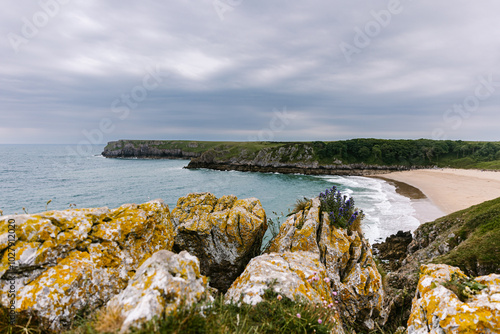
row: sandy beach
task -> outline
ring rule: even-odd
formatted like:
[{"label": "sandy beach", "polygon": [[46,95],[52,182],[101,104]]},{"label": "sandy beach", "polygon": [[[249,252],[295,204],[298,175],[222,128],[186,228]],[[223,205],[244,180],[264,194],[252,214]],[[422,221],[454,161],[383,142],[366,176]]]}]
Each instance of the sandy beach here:
[{"label": "sandy beach", "polygon": [[[391,173],[378,176],[383,179],[395,181],[395,185],[402,194],[414,199],[422,198],[417,191],[419,190],[446,214],[452,213],[486,201],[500,197],[500,172],[475,170],[449,169],[424,169]],[[413,187],[406,187],[404,183],[405,183]]]}]

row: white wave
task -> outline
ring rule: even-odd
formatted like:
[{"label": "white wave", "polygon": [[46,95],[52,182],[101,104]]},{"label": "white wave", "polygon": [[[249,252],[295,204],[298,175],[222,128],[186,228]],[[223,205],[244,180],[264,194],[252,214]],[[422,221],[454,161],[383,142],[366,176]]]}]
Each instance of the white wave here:
[{"label": "white wave", "polygon": [[382,180],[373,178],[359,177],[329,176],[324,178],[329,182],[334,183],[342,193],[354,198],[356,206],[365,213],[365,218],[363,221],[363,228],[366,238],[371,242],[385,238],[399,230],[414,230],[420,223],[416,216],[416,212],[410,199],[397,193],[394,186]]}]

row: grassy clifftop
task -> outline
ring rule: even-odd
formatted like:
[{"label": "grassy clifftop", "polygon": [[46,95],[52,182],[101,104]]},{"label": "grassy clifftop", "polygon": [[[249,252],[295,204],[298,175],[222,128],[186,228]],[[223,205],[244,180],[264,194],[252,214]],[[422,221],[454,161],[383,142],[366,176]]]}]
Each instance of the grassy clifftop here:
[{"label": "grassy clifftop", "polygon": [[462,168],[500,169],[500,142],[440,141],[424,139],[414,140],[354,139],[330,142],[317,141],[313,142],[233,142],[164,140],[122,140],[109,143],[102,154],[107,157],[134,157],[155,158],[173,157],[198,158],[204,154],[210,155],[211,159],[218,163],[237,162],[247,163],[265,156],[270,157],[274,161],[282,163],[311,163],[315,162],[320,165],[361,164],[380,166],[432,166]]}]

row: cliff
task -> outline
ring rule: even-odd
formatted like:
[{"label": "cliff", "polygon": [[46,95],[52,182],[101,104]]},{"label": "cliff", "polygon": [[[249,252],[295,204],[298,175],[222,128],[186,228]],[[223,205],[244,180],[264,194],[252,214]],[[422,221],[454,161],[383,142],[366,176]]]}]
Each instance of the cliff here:
[{"label": "cliff", "polygon": [[342,141],[324,142],[320,141],[310,142],[235,142],[160,140],[121,140],[109,143],[104,150],[103,156],[110,158],[192,159],[187,168],[205,168],[221,170],[229,170],[313,174],[362,175],[379,174],[385,172],[432,166],[464,168],[500,169],[500,142],[484,142],[440,141],[424,139],[413,140],[352,139]]},{"label": "cliff", "polygon": [[241,150],[237,156],[230,155],[228,151],[219,149],[212,149],[203,153],[198,157],[192,159],[186,168],[192,169],[203,168],[226,171],[229,170],[259,172],[275,172],[285,174],[328,175],[339,175],[362,176],[386,173],[395,171],[408,170],[409,167],[398,165],[391,166],[377,165],[368,165],[363,163],[345,164],[336,158],[332,163],[319,163],[312,146],[307,144],[289,144],[276,147],[266,147],[256,151]]},{"label": "cliff", "polygon": [[[451,271],[456,271],[460,269],[463,274],[472,277],[494,274],[500,274],[500,220],[500,197],[446,216],[419,226],[412,234],[400,232],[396,235],[389,237],[384,243],[373,245],[374,249],[378,250],[378,257],[381,261],[380,266],[384,268],[387,273],[384,280],[388,297],[385,302],[389,312],[389,326],[406,325],[412,311],[412,301],[419,283],[422,279],[421,264],[441,264],[450,266],[457,269],[445,269]],[[500,300],[500,294],[496,298]]]},{"label": "cliff", "polygon": [[308,142],[216,142],[194,141],[152,141],[121,140],[108,143],[102,154],[108,158],[174,159],[191,159],[186,168],[191,169],[204,168],[218,170],[230,170],[260,172],[276,172],[286,174],[326,175],[350,175],[357,176],[378,174],[409,169],[410,166],[399,165],[367,164],[362,162],[344,163],[336,157],[322,158],[318,146]]}]

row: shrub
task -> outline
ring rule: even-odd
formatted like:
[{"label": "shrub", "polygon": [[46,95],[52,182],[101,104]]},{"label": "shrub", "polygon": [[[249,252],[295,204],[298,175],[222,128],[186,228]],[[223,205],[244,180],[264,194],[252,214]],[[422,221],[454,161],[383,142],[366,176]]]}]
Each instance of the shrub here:
[{"label": "shrub", "polygon": [[321,212],[327,212],[329,216],[331,224],[336,227],[351,230],[358,230],[360,227],[360,222],[364,216],[363,212],[355,207],[354,199],[342,194],[335,185],[331,189],[327,189],[324,194],[322,192],[319,196],[321,204]]}]

